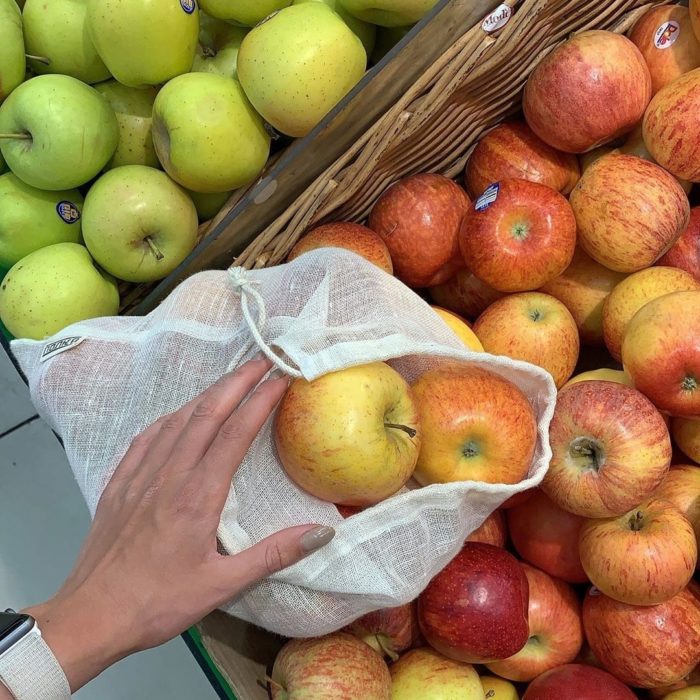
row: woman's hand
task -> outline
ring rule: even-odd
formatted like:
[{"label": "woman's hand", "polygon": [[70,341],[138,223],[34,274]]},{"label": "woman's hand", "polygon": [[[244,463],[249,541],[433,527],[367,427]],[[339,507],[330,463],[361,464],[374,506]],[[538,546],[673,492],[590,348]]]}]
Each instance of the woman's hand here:
[{"label": "woman's hand", "polygon": [[162,418],[135,439],[102,495],[92,527],[74,569],[61,590],[49,601],[26,611],[36,618],[45,638],[65,670],[74,692],[110,665],[129,654],[169,640],[260,579],[294,563],[329,542],[335,534],[332,528],[308,525],[286,529],[233,557],[217,553],[216,532],[234,472],[288,386],[285,377],[259,383],[271,366],[267,360],[253,360],[227,376],[178,411]]}]

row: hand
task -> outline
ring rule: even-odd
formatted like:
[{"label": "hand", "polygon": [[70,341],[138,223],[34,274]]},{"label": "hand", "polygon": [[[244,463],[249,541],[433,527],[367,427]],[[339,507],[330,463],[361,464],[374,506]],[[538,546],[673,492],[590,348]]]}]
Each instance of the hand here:
[{"label": "hand", "polygon": [[287,387],[286,378],[261,381],[272,365],[266,360],[255,360],[226,376],[177,412],[163,417],[134,440],[101,497],[92,527],[72,573],[54,599],[26,611],[36,618],[44,636],[64,668],[74,692],[114,662],[134,652],[155,646],[172,638],[258,580],[292,564],[329,542],[335,534],[332,528],[306,525],[285,529],[237,555],[227,556],[217,553],[216,532],[234,472]]}]

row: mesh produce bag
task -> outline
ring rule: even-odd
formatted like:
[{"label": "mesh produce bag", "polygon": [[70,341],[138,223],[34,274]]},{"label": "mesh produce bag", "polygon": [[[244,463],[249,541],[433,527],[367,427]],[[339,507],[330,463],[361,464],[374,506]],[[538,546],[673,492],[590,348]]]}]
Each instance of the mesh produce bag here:
[{"label": "mesh produce bag", "polygon": [[458,552],[465,538],[504,500],[541,482],[551,456],[547,435],[557,393],[550,375],[533,365],[468,351],[424,301],[394,278],[349,251],[330,249],[310,252],[288,264],[258,271],[241,270],[199,272],[180,285],[157,309],[145,317],[99,318],[75,324],[47,341],[16,340],[11,346],[28,378],[32,397],[41,415],[62,438],[74,473],[92,514],[108,480],[134,437],[163,414],[173,412],[223,375],[263,350],[280,358],[291,372],[310,379],[354,365],[386,360],[409,381],[447,358],[473,362],[515,382],[531,401],[538,419],[538,446],[528,478],[515,486],[465,482],[409,489],[345,521],[335,507],[300,490],[288,479],[275,454],[271,419],[258,436],[234,478],[218,534],[225,551],[233,554],[284,527],[313,522],[335,526],[338,534],[328,546],[303,561],[255,585],[224,608],[227,612],[274,632],[291,637],[320,635],[338,629],[369,610],[402,604],[414,599],[434,576]]}]

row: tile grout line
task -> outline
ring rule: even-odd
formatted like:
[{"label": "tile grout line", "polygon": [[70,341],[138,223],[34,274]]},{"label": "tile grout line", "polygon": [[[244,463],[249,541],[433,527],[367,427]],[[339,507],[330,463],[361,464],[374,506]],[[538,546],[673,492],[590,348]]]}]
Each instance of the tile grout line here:
[{"label": "tile grout line", "polygon": [[37,414],[32,416],[0,434],[0,439],[1,439],[11,434],[21,428],[39,419],[39,415]]}]

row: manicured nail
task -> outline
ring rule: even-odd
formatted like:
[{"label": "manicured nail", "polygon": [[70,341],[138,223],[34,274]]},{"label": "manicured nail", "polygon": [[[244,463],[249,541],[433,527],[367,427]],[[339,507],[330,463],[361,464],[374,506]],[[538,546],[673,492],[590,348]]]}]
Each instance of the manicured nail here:
[{"label": "manicured nail", "polygon": [[335,537],[335,531],[332,527],[322,526],[317,527],[303,534],[300,541],[302,551],[306,553],[311,553],[321,548],[330,542]]}]

